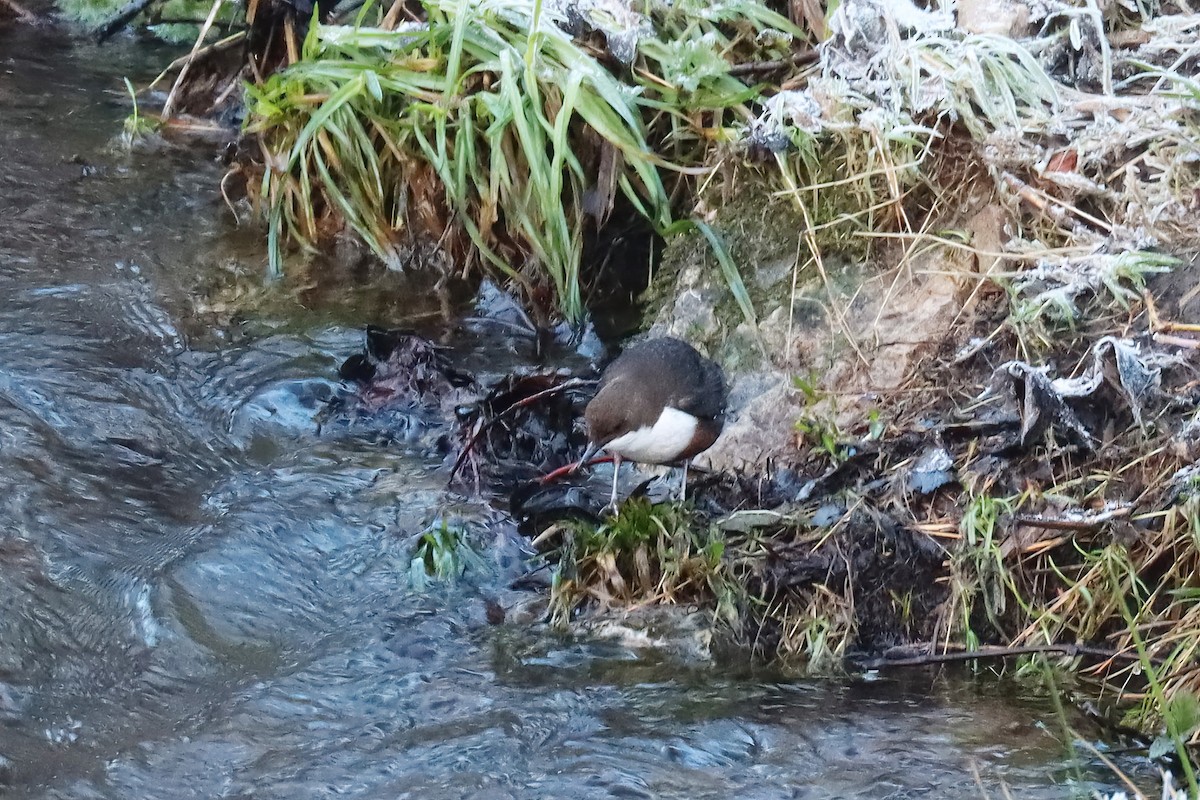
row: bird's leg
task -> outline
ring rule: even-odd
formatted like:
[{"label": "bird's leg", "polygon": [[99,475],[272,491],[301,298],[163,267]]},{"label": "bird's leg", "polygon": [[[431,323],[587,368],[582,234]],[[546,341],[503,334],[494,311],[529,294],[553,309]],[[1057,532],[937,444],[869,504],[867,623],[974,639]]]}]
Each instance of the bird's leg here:
[{"label": "bird's leg", "polygon": [[688,468],[690,463],[690,459],[683,460],[679,500],[681,503],[685,501],[686,497],[686,492]]},{"label": "bird's leg", "polygon": [[612,489],[609,503],[606,510],[615,515],[618,509],[617,500],[619,469],[621,461],[621,457],[617,453],[612,453],[613,459],[613,476]]}]

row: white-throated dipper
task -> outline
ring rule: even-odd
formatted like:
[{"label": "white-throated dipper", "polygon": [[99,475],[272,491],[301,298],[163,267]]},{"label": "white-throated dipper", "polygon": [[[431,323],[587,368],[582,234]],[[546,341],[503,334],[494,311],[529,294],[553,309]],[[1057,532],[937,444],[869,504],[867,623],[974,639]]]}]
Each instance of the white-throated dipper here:
[{"label": "white-throated dipper", "polygon": [[614,457],[614,474],[610,508],[616,508],[617,474],[622,459],[645,463],[671,465],[682,462],[684,470],[680,499],[686,490],[686,469],[691,458],[707,449],[716,441],[723,427],[727,390],[722,369],[715,362],[700,355],[691,345],[674,338],[664,337],[644,341],[629,348],[610,364],[602,375],[597,393],[584,410],[590,444],[580,464],[584,464],[602,448]]}]

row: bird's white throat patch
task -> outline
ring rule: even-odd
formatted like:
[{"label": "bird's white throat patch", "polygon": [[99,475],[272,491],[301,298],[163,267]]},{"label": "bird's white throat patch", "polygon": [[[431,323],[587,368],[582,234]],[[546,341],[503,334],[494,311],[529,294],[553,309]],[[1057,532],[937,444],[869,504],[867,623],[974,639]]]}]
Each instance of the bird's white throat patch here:
[{"label": "bird's white throat patch", "polygon": [[654,425],[628,432],[610,441],[605,447],[607,451],[633,461],[657,464],[675,461],[691,442],[696,431],[698,420],[692,415],[669,406],[664,408]]}]

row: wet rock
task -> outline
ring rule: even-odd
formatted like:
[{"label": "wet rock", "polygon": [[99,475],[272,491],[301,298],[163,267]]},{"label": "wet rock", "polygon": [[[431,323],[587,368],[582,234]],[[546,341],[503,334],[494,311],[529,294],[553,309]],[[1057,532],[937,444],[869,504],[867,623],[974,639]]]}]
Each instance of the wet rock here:
[{"label": "wet rock", "polygon": [[1168,504],[1174,504],[1192,499],[1200,492],[1200,464],[1190,464],[1176,471],[1170,478],[1168,483],[1169,489],[1164,501]]},{"label": "wet rock", "polygon": [[766,509],[738,510],[717,521],[716,525],[722,530],[728,533],[746,533],[759,528],[775,527],[787,524],[795,524],[795,520],[791,516],[779,511]]},{"label": "wet rock", "polygon": [[577,632],[612,642],[633,652],[652,650],[661,652],[690,663],[703,663],[712,660],[713,626],[711,614],[704,611],[696,611],[673,605],[646,605],[635,608],[581,619],[573,626]]},{"label": "wet rock", "polygon": [[544,484],[539,481],[530,481],[518,486],[510,496],[510,511],[528,531],[541,532],[555,522],[565,519],[580,519],[596,523],[600,521],[599,511],[605,501],[584,487],[564,481],[560,481]]}]

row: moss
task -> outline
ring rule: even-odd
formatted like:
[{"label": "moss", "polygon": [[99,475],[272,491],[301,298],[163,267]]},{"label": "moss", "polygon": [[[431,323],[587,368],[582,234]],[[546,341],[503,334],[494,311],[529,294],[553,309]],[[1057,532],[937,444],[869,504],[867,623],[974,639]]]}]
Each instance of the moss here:
[{"label": "moss", "polygon": [[[774,176],[750,167],[739,167],[723,186],[723,191],[712,190],[706,204],[717,209],[710,224],[719,233],[740,273],[761,323],[757,332],[749,327],[721,273],[717,260],[704,236],[694,231],[679,235],[668,241],[662,263],[643,299],[646,308],[684,336],[707,347],[732,373],[761,367],[764,355],[787,347],[783,335],[772,336],[768,328],[772,315],[781,316],[785,327],[789,315],[794,326],[813,328],[826,326],[825,308],[854,293],[865,272],[863,239],[832,234],[817,237],[830,285],[811,264],[808,247],[802,238],[806,223],[793,202],[779,195]],[[841,206],[840,200],[830,199],[830,210]],[[849,194],[836,196],[849,203]]]}]

